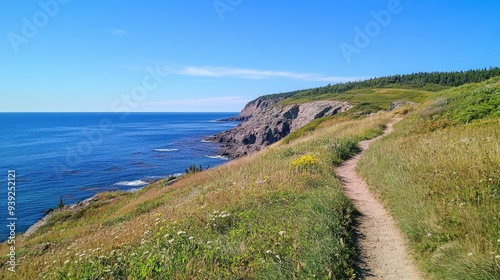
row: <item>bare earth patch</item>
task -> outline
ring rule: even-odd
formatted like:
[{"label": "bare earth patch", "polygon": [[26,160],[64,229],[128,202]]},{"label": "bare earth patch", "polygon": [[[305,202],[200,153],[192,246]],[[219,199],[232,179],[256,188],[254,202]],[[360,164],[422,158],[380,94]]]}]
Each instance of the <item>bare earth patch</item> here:
[{"label": "bare earth patch", "polygon": [[356,272],[359,279],[422,279],[420,274],[412,262],[405,245],[405,243],[390,214],[385,210],[383,206],[378,200],[370,191],[365,181],[359,177],[355,170],[357,163],[366,149],[374,142],[387,135],[392,132],[392,125],[400,119],[395,119],[390,122],[382,135],[373,139],[359,142],[362,152],[346,162],[336,169],[337,176],[341,179],[345,193],[353,202],[356,208],[361,214],[356,220],[356,244],[358,256],[356,267]]}]

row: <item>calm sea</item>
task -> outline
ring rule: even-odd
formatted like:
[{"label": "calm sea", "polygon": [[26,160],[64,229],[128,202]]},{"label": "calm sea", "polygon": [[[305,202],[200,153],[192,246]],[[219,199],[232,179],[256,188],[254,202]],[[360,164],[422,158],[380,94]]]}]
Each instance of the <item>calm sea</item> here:
[{"label": "calm sea", "polygon": [[[16,232],[23,232],[44,215],[43,210],[50,208],[55,208],[61,196],[65,204],[71,204],[90,197],[99,192],[109,190],[130,190],[139,188],[145,185],[147,180],[153,180],[182,172],[192,164],[213,167],[226,161],[222,158],[216,156],[216,144],[203,142],[203,137],[229,129],[238,123],[232,122],[217,122],[216,120],[235,115],[238,113],[135,113],[127,115],[108,113],[0,113],[0,241],[5,240],[9,234],[7,227],[9,217],[16,217]],[[8,170],[15,170],[16,178],[15,207],[14,216],[9,216],[8,207]]]}]

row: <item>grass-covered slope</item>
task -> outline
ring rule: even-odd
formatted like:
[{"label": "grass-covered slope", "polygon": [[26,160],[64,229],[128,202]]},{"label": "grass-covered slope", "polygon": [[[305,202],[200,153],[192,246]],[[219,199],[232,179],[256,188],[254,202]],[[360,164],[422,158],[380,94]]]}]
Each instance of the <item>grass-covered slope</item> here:
[{"label": "grass-covered slope", "polygon": [[[214,169],[190,175],[167,188],[158,182],[136,193],[102,193],[97,204],[75,211],[67,210],[53,216],[48,225],[25,241],[18,235],[16,246],[18,265],[14,274],[6,270],[6,258],[1,258],[0,279],[159,279],[339,279],[350,279],[354,277],[353,264],[354,252],[350,234],[353,209],[349,200],[344,196],[340,183],[334,176],[334,167],[357,151],[356,143],[360,140],[378,135],[389,117],[387,113],[357,121],[341,117],[324,122],[324,128],[307,137],[287,144],[272,147],[256,155],[236,160]],[[8,251],[7,244],[0,246],[0,254],[5,256]]]},{"label": "grass-covered slope", "polygon": [[500,68],[496,67],[487,68],[481,69],[456,72],[425,72],[401,75],[395,75],[370,79],[359,81],[329,85],[322,87],[294,91],[290,92],[266,95],[259,98],[262,99],[275,99],[308,100],[314,100],[319,96],[343,94],[353,90],[384,88],[409,89],[413,89],[421,91],[428,91],[435,92],[449,88],[458,86],[469,83],[475,83],[482,82],[496,76],[500,76]]},{"label": "grass-covered slope", "polygon": [[359,170],[370,186],[381,195],[404,233],[409,239],[422,268],[434,279],[500,279],[500,78],[495,78],[479,84],[470,84],[440,92],[437,96],[397,124],[395,133],[372,146],[361,160]]}]

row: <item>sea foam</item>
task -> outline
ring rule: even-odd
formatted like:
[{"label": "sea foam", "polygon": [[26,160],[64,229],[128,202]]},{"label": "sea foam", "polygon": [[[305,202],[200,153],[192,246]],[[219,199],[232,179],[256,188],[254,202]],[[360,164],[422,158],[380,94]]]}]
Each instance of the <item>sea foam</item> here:
[{"label": "sea foam", "polygon": [[228,160],[230,159],[228,158],[220,155],[212,156],[206,155],[207,158],[215,159]]},{"label": "sea foam", "polygon": [[114,184],[114,185],[125,186],[140,186],[147,185],[148,183],[142,180],[135,180],[133,181],[121,181]]},{"label": "sea foam", "polygon": [[170,152],[177,151],[180,149],[154,149],[154,151],[159,152]]}]

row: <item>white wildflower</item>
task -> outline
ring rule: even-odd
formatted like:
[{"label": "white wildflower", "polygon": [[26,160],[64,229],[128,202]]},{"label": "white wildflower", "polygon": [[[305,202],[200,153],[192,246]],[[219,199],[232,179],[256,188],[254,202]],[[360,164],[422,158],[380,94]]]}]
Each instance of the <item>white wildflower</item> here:
[{"label": "white wildflower", "polygon": [[183,235],[187,233],[184,231],[180,231],[176,234],[181,235]]},{"label": "white wildflower", "polygon": [[285,234],[285,231],[281,231],[280,230],[279,235],[281,235]]},{"label": "white wildflower", "polygon": [[191,236],[190,235],[189,240],[193,240],[194,238],[195,237]]},{"label": "white wildflower", "polygon": [[69,260],[67,260],[63,263],[66,264],[67,264],[71,261]]},{"label": "white wildflower", "polygon": [[267,250],[266,253],[269,254],[273,252],[271,250]]}]

